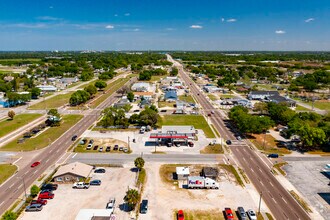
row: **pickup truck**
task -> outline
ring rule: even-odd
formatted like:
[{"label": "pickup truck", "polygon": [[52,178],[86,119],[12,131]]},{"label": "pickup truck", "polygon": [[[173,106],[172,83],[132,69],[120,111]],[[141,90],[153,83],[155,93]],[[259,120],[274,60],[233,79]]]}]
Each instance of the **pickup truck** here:
[{"label": "pickup truck", "polygon": [[79,182],[77,182],[73,184],[72,188],[77,189],[88,189],[90,187],[89,183]]}]

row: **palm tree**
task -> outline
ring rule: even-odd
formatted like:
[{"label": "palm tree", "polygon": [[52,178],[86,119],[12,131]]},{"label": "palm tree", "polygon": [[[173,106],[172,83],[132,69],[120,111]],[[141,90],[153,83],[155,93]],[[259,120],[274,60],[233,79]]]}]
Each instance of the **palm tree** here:
[{"label": "palm tree", "polygon": [[130,189],[126,192],[126,196],[124,197],[124,201],[128,204],[129,210],[133,210],[138,202],[139,200],[139,192],[135,189]]},{"label": "palm tree", "polygon": [[137,157],[139,158],[136,158],[134,162],[136,168],[137,167],[140,171],[142,169],[145,163],[144,159],[141,157]]}]

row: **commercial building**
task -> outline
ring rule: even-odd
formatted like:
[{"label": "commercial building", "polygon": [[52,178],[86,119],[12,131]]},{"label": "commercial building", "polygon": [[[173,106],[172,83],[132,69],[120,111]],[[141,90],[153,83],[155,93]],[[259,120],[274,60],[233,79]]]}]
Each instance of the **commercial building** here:
[{"label": "commercial building", "polygon": [[280,96],[278,92],[279,91],[251,91],[248,95],[248,99],[253,100],[264,100],[269,97],[272,96]]},{"label": "commercial building", "polygon": [[151,91],[151,85],[149,83],[141,82],[137,82],[139,83],[134,83],[131,88],[132,91],[143,92],[147,92]]},{"label": "commercial building", "polygon": [[39,85],[35,87],[39,88],[41,91],[42,92],[56,92],[58,90],[55,86],[49,85]]},{"label": "commercial building", "polygon": [[166,145],[166,144],[171,143],[171,144],[182,143],[186,145],[188,144],[188,140],[190,139],[194,139],[196,135],[196,131],[194,127],[195,126],[162,126],[162,130],[157,133],[151,133],[149,139],[154,139],[157,145],[162,144],[162,143]]},{"label": "commercial building", "polygon": [[109,220],[114,219],[116,218],[111,218],[112,214],[112,210],[106,209],[81,209],[75,219],[76,220]]},{"label": "commercial building", "polygon": [[176,167],[176,178],[179,180],[186,180],[187,178],[190,174],[190,172],[189,167]]},{"label": "commercial building", "polygon": [[83,163],[77,162],[73,162],[75,163],[72,163],[61,166],[60,167],[54,175],[53,177],[53,181],[59,183],[73,182],[80,181],[83,179],[84,179],[88,178],[93,168],[92,166]]}]

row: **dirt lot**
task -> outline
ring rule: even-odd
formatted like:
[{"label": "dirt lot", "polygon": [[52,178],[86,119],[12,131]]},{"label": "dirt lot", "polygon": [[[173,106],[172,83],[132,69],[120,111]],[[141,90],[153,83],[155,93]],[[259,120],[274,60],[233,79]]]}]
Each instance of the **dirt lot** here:
[{"label": "dirt lot", "polygon": [[[248,185],[244,189],[236,183],[234,177],[221,171],[219,176],[220,182],[220,190],[196,190],[181,189],[175,184],[168,182],[164,182],[160,176],[159,171],[161,164],[155,164],[146,166],[147,176],[147,181],[143,197],[149,200],[149,209],[147,214],[140,215],[140,219],[145,220],[153,219],[162,220],[166,220],[173,219],[173,214],[174,210],[203,210],[207,211],[218,210],[221,212],[226,206],[236,210],[238,206],[242,206],[246,209],[252,209],[257,210],[259,197],[252,185]],[[261,211],[268,211],[264,204]],[[161,211],[158,210],[161,206]]]},{"label": "dirt lot", "polygon": [[136,173],[131,172],[129,168],[106,168],[106,174],[93,174],[91,179],[100,179],[102,182],[101,186],[92,186],[88,189],[72,189],[72,184],[63,184],[59,186],[58,190],[54,191],[56,197],[52,200],[49,200],[48,203],[41,212],[24,212],[20,218],[23,220],[31,220],[38,219],[57,220],[61,219],[66,220],[74,220],[80,209],[104,209],[110,197],[116,197],[116,208],[115,210],[116,220],[125,220],[129,219],[129,214],[120,210],[119,206],[124,203],[123,199],[128,187],[133,187]]}]

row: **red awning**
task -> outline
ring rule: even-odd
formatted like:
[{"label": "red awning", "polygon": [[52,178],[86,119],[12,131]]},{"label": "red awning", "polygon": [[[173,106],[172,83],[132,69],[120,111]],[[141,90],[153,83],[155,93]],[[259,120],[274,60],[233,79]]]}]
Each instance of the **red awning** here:
[{"label": "red awning", "polygon": [[172,139],[170,138],[175,139],[185,139],[189,137],[186,135],[177,135],[161,134],[152,134],[151,133],[150,138],[161,138]]}]

